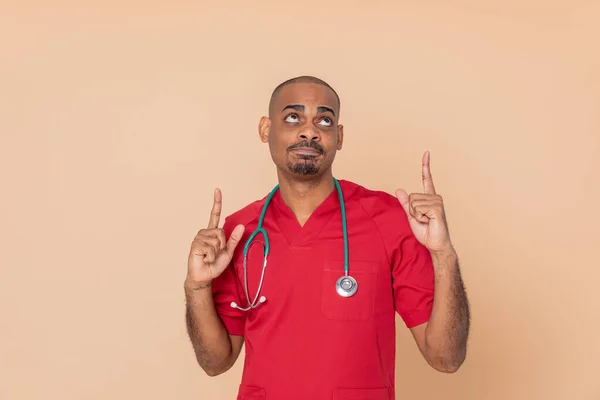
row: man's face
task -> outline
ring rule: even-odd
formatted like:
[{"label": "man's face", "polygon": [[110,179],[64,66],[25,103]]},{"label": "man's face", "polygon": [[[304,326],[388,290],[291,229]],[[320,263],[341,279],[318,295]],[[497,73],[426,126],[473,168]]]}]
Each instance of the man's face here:
[{"label": "man's face", "polygon": [[268,142],[272,158],[278,169],[291,173],[297,176],[314,177],[328,170],[333,162],[337,150],[341,150],[343,138],[343,127],[338,125],[339,107],[335,94],[326,86],[310,83],[294,83],[283,87],[274,98],[269,111],[270,116],[261,120],[260,128],[261,140]]}]

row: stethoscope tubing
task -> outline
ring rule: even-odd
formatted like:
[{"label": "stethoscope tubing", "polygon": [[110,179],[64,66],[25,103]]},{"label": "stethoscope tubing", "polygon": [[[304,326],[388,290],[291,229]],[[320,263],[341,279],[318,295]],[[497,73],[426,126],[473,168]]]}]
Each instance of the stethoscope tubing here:
[{"label": "stethoscope tubing", "polygon": [[[277,184],[269,194],[262,209],[257,228],[249,237],[246,242],[243,251],[244,289],[248,307],[242,308],[232,301],[231,306],[242,311],[246,311],[256,308],[266,300],[265,296],[260,296],[260,292],[262,288],[264,280],[264,276],[267,265],[267,258],[270,251],[270,245],[268,235],[263,226],[265,215],[271,200],[274,195],[279,188]],[[342,217],[342,228],[344,248],[344,276],[336,282],[336,289],[342,297],[351,297],[356,291],[356,281],[349,276],[349,252],[347,226],[347,219],[344,198],[339,182],[334,177],[334,182],[338,195]],[[254,239],[258,234],[262,234],[265,240],[264,253],[264,259],[259,283],[256,294],[251,302],[248,287],[247,264],[247,257],[250,245]],[[352,289],[343,289],[340,284],[341,280],[344,278],[351,280],[347,282],[353,282]]]}]

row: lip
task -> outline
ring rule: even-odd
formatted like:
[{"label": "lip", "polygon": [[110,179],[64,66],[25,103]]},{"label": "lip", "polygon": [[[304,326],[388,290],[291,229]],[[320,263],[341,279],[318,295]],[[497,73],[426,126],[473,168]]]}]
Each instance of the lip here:
[{"label": "lip", "polygon": [[310,155],[317,156],[322,154],[317,150],[312,148],[311,148],[297,148],[290,151],[299,154],[306,155]]}]

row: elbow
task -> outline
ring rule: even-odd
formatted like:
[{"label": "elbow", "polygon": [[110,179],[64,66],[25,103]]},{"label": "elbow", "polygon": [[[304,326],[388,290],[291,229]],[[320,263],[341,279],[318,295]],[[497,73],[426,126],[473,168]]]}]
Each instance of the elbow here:
[{"label": "elbow", "polygon": [[462,365],[463,365],[466,358],[466,352],[461,352],[458,354],[454,354],[442,355],[431,357],[427,359],[429,365],[437,371],[448,374],[452,374],[458,372]]},{"label": "elbow", "polygon": [[456,373],[460,368],[462,366],[463,362],[459,360],[455,360],[449,359],[451,360],[441,359],[436,359],[434,360],[428,360],[429,365],[434,369],[439,372],[450,374]]},{"label": "elbow", "polygon": [[227,371],[222,370],[212,369],[205,368],[203,369],[207,376],[212,377],[216,377],[222,374]]},{"label": "elbow", "polygon": [[196,350],[196,360],[198,364],[207,376],[212,377],[216,377],[229,371],[235,363],[236,359],[235,355],[230,352],[227,355],[223,352],[217,350],[210,353],[206,351],[202,351]]},{"label": "elbow", "polygon": [[220,368],[212,366],[210,367],[206,366],[202,366],[202,368],[206,375],[210,377],[216,377],[223,374],[228,371],[229,368],[222,367]]},{"label": "elbow", "polygon": [[232,364],[227,362],[216,364],[212,363],[208,364],[199,362],[199,364],[207,376],[212,377],[216,377],[225,373],[231,368]]},{"label": "elbow", "polygon": [[436,370],[443,373],[450,374],[456,373],[460,368],[462,364],[463,363],[441,363],[434,366],[432,367]]},{"label": "elbow", "polygon": [[466,340],[458,343],[455,341],[452,342],[439,340],[431,340],[430,338],[426,338],[424,351],[423,352],[428,363],[435,370],[443,373],[452,374],[460,370],[466,359],[467,353],[467,344]]}]

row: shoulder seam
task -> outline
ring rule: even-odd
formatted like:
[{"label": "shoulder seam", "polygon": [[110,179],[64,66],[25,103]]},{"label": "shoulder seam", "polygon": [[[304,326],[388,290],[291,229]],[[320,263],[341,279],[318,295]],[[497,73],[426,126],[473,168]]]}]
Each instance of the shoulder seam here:
[{"label": "shoulder seam", "polygon": [[357,201],[360,206],[371,219],[373,222],[376,228],[384,247],[386,251],[386,259],[388,263],[389,264],[391,268],[391,261],[390,252],[384,237],[377,222],[376,223],[375,219],[362,203],[361,198],[357,199]]}]

